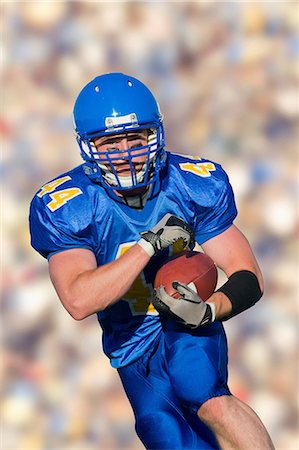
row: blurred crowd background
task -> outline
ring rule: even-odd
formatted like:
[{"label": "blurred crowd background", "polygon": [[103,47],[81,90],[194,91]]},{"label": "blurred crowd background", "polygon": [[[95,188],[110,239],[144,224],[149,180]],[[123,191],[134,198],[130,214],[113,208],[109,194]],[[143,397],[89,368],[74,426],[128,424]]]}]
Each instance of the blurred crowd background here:
[{"label": "blurred crowd background", "polygon": [[227,2],[23,2],[3,1],[1,5],[1,105],[0,128],[1,137],[2,253],[1,271],[2,287],[1,311],[2,315],[1,450],[69,450],[124,449],[137,450],[143,447],[135,436],[133,416],[117,376],[101,350],[101,332],[94,316],[77,323],[63,309],[48,278],[47,263],[29,247],[28,211],[30,199],[43,183],[81,162],[72,130],[72,109],[74,100],[82,86],[99,73],[121,71],[140,78],[152,89],[164,114],[168,149],[176,152],[204,156],[221,163],[229,175],[236,194],[239,213],[236,223],[250,240],[264,273],[266,290],[263,300],[251,310],[226,323],[230,352],[230,385],[232,392],[252,406],[268,428],[277,449],[299,449],[298,430],[298,334],[298,270],[297,247],[298,132],[299,99],[298,94],[299,17],[298,2],[287,1]]}]

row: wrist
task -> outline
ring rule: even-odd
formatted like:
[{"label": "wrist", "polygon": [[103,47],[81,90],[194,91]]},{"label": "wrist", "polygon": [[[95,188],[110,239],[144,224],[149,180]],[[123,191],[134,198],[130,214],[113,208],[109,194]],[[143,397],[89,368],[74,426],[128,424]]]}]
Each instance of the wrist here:
[{"label": "wrist", "polygon": [[155,255],[155,250],[152,244],[146,240],[142,238],[136,243],[148,254],[148,255],[150,258]]},{"label": "wrist", "polygon": [[213,305],[215,309],[215,320],[223,320],[223,319],[231,310],[231,304],[229,300],[226,296],[226,295],[221,292],[215,291],[212,295],[208,300],[206,303],[213,304]]}]

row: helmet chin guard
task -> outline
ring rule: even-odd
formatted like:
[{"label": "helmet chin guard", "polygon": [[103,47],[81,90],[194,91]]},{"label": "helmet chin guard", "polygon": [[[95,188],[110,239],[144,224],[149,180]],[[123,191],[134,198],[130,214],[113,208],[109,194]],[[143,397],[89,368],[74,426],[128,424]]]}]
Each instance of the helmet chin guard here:
[{"label": "helmet chin guard", "polygon": [[[86,174],[94,181],[100,183],[105,189],[120,190],[130,190],[144,186],[148,186],[156,181],[165,162],[166,154],[164,147],[164,138],[163,117],[160,111],[158,104],[150,91],[143,83],[132,77],[119,73],[113,73],[99,76],[85,86],[80,93],[75,103],[74,110],[74,124],[77,141],[81,151],[81,155],[85,162],[84,169]],[[149,130],[147,145],[121,150],[115,149],[107,151],[97,151],[94,144],[94,138],[143,130]],[[119,169],[122,165],[127,167],[123,176]],[[143,159],[141,164],[139,158]]]}]

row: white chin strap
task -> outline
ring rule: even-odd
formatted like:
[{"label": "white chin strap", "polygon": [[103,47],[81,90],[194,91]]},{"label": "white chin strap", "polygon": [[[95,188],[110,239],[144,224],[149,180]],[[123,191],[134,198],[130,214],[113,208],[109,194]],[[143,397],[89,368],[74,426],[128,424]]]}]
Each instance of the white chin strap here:
[{"label": "white chin strap", "polygon": [[135,182],[136,184],[140,183],[144,180],[144,176],[146,172],[146,168],[147,164],[145,163],[140,171],[133,175],[132,174],[128,176],[120,176],[116,177],[114,173],[113,173],[108,169],[106,165],[97,163],[99,164],[98,165],[102,171],[104,180],[110,185],[113,186],[129,187],[133,186],[133,182],[132,178],[134,175]]}]

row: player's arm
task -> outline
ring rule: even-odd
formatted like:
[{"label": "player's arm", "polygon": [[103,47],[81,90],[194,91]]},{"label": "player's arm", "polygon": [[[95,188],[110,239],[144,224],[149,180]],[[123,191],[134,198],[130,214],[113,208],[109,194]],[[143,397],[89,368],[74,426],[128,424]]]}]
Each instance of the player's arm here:
[{"label": "player's arm", "polygon": [[215,306],[215,315],[217,320],[224,320],[237,314],[248,308],[258,301],[262,294],[264,288],[262,275],[254,254],[247,239],[236,226],[233,225],[222,233],[202,244],[202,247],[206,254],[210,256],[218,267],[228,276],[228,282],[210,297],[207,301]]},{"label": "player's arm", "polygon": [[135,279],[147,264],[152,256],[180,239],[184,241],[185,246],[192,245],[193,239],[192,229],[181,219],[167,213],[153,228],[142,233],[140,241],[120,257],[114,261],[98,267],[94,253],[86,249],[72,249],[54,254],[50,257],[49,264],[50,277],[62,303],[67,310],[75,319],[80,320],[111,305],[120,299],[130,288]]},{"label": "player's arm", "polygon": [[73,318],[77,320],[81,320],[90,315],[111,305],[121,298],[129,289],[136,278],[146,265],[151,258],[140,245],[135,245],[115,261],[98,267],[94,253],[87,249],[73,249],[54,254],[49,261],[49,270],[51,279],[57,293],[63,305]]}]

